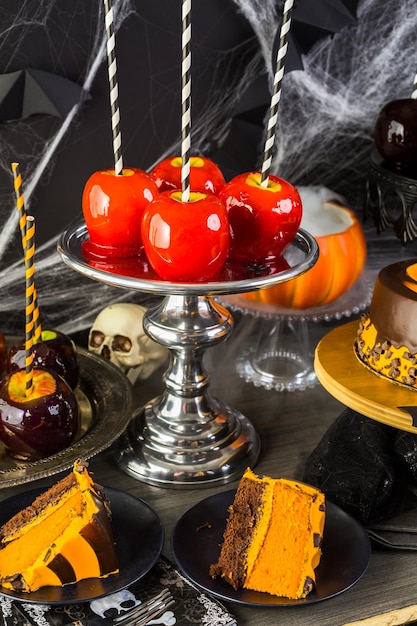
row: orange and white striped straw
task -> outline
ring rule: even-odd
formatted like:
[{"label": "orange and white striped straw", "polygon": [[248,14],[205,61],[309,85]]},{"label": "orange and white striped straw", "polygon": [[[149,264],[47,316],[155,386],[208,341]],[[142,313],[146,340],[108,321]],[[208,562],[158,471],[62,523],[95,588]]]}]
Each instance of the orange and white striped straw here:
[{"label": "orange and white striped straw", "polygon": [[35,243],[35,221],[33,216],[28,216],[26,222],[25,268],[26,286],[25,323],[25,393],[29,398],[33,391],[33,360],[34,308],[34,273],[35,267],[34,263]]},{"label": "orange and white striped straw", "polygon": [[[23,251],[26,255],[27,225],[27,217],[24,200],[24,196],[22,188],[22,179],[19,168],[19,164],[15,162],[11,164],[14,180],[14,187],[16,198],[16,203],[19,216],[19,224],[21,235]],[[34,302],[33,318],[34,326],[34,338],[37,342],[40,339],[42,330],[40,320],[40,315],[37,298],[36,289],[34,285],[33,303]]]}]

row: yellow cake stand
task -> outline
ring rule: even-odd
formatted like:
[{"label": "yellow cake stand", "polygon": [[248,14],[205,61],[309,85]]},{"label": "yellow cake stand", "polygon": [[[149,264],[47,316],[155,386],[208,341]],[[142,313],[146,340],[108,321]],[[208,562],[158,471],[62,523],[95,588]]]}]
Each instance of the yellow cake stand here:
[{"label": "yellow cake stand", "polygon": [[331,395],[348,407],[372,419],[408,432],[417,433],[417,390],[405,387],[380,376],[370,370],[359,361],[354,351],[354,343],[358,328],[358,321],[354,321],[338,327],[327,334],[318,344],[315,351],[314,367],[318,380]]}]

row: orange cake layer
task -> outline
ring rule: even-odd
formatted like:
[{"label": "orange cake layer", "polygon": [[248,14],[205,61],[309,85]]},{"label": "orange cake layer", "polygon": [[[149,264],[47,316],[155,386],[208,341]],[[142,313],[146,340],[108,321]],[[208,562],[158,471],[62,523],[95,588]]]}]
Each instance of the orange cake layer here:
[{"label": "orange cake layer", "polygon": [[417,388],[417,326],[415,322],[417,313],[417,258],[388,265],[380,271],[376,279],[369,313],[361,315],[356,341],[354,345],[355,353],[362,364],[378,374],[400,384]]},{"label": "orange cake layer", "polygon": [[286,479],[273,479],[269,477],[258,477],[249,468],[240,481],[233,504],[230,508],[223,542],[218,562],[210,567],[211,577],[221,576],[236,589],[245,588],[293,599],[305,598],[313,588],[315,581],[315,570],[321,558],[321,547],[325,518],[325,497],[319,490],[302,483]]},{"label": "orange cake layer", "polygon": [[82,579],[96,577],[105,577],[118,571],[114,540],[110,523],[110,511],[109,504],[101,488],[94,483],[84,464],[76,461],[70,474],[35,499],[32,504],[14,516],[0,528],[0,582],[4,588],[30,592],[47,585],[59,586],[76,582]]}]

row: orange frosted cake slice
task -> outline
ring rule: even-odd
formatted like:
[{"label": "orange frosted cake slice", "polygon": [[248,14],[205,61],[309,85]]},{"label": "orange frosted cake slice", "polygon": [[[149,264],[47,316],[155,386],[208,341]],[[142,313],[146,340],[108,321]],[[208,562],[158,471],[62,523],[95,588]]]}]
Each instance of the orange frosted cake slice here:
[{"label": "orange frosted cake slice", "polygon": [[322,541],[325,519],[325,496],[319,490],[302,483],[282,478],[258,477],[249,468],[241,479],[233,503],[230,508],[219,559],[210,569],[210,575],[214,578],[220,576],[236,589],[244,588],[292,599],[305,598],[312,590],[315,583],[315,570],[320,562]]},{"label": "orange frosted cake slice", "polygon": [[110,519],[110,505],[101,487],[94,483],[84,463],[77,461],[71,473],[35,499],[31,505],[16,514],[0,528],[0,582],[3,588],[29,592],[45,586],[61,586],[87,578],[98,577],[102,578],[119,571]]}]

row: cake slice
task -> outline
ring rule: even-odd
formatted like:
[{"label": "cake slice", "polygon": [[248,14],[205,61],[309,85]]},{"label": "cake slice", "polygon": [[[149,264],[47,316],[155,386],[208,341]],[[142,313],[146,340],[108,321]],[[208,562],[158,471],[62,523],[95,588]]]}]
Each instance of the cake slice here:
[{"label": "cake slice", "polygon": [[31,505],[16,514],[0,528],[0,583],[4,588],[28,592],[34,591],[43,586],[61,586],[87,578],[98,577],[102,578],[119,571],[110,519],[110,507],[102,488],[95,484],[88,472],[86,463],[77,460],[72,472],[35,499]]},{"label": "cake slice", "polygon": [[305,598],[312,591],[315,581],[315,570],[321,558],[321,547],[325,518],[325,497],[319,490],[302,483],[286,479],[273,479],[269,477],[258,477],[248,468],[240,481],[233,503],[230,508],[219,559],[210,568],[210,575],[214,578],[220,576],[236,589],[244,588],[292,599]]}]

